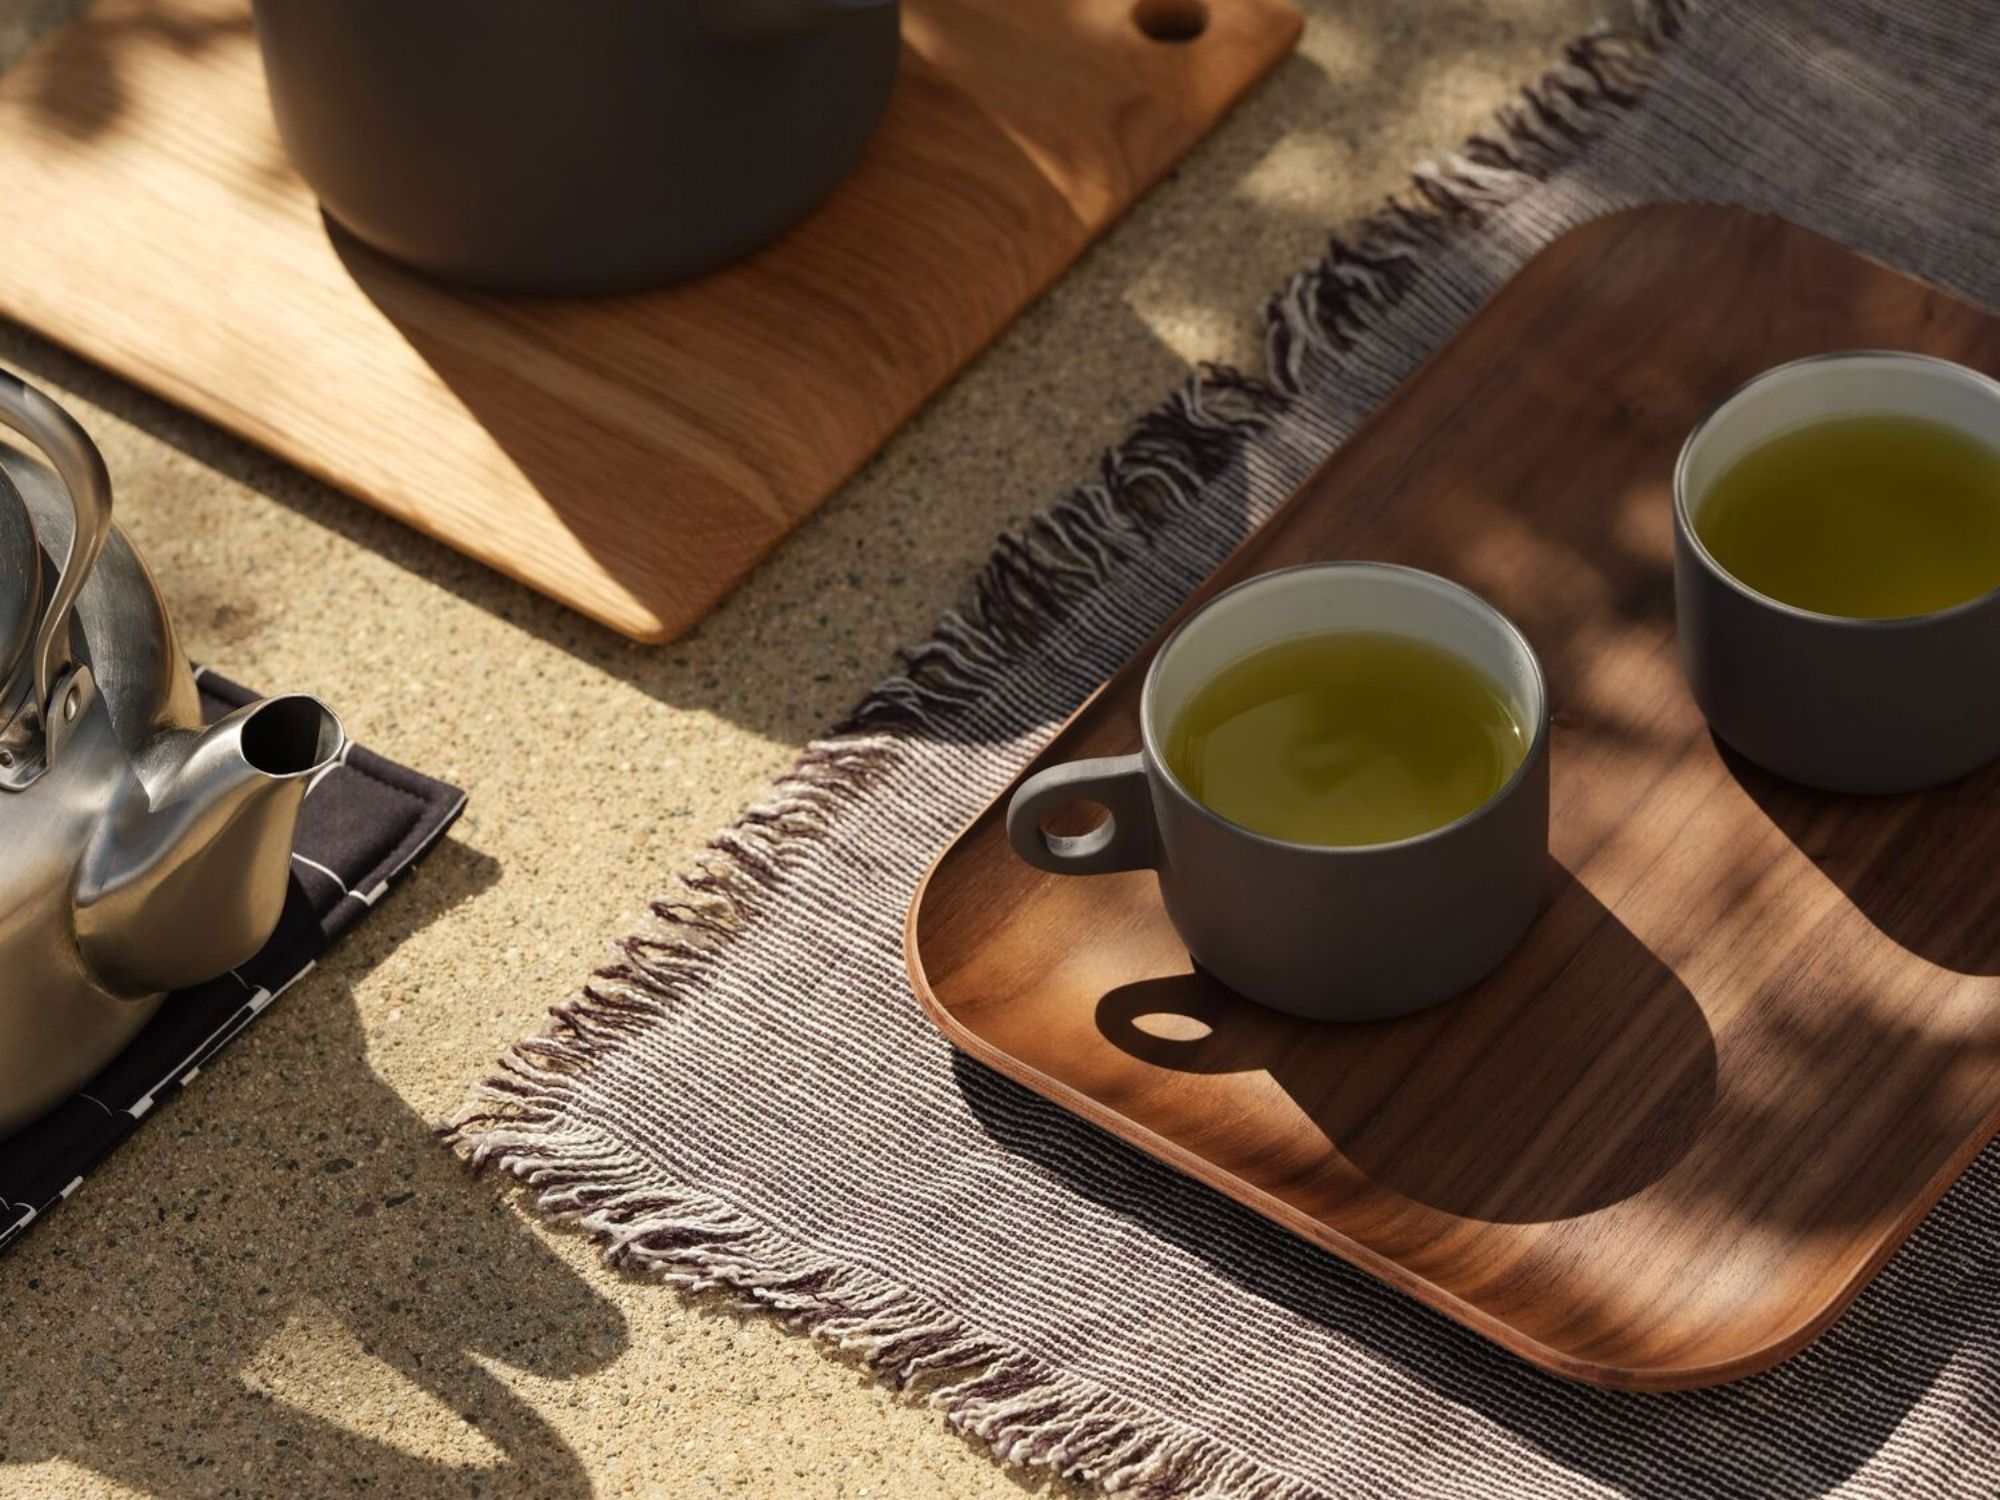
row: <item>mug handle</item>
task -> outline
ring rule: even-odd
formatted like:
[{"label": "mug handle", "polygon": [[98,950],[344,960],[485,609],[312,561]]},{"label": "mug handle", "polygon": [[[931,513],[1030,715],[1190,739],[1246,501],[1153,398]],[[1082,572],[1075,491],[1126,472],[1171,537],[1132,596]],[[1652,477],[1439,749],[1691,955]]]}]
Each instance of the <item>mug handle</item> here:
[{"label": "mug handle", "polygon": [[[1007,834],[1016,853],[1029,864],[1051,873],[1085,875],[1153,868],[1156,864],[1157,832],[1142,755],[1083,760],[1047,768],[1033,775],[1015,791],[1006,811]],[[1081,835],[1049,835],[1039,822],[1044,813],[1077,800],[1102,806],[1109,815],[1101,825]]]}]

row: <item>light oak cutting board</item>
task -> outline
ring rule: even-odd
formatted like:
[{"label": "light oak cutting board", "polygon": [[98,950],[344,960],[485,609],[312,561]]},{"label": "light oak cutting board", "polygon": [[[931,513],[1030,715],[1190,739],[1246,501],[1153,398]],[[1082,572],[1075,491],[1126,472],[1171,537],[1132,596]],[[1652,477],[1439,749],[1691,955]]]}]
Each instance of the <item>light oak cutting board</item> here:
[{"label": "light oak cutting board", "polygon": [[0,78],[0,195],[9,225],[0,267],[0,311],[629,636],[656,642],[684,631],[1060,273],[1295,43],[1301,18],[1284,0],[906,0],[904,72],[883,127],[855,173],[820,212],[772,247],[727,270],[657,294],[587,302],[521,301],[458,293],[403,271],[328,228],[275,138],[246,0],[101,0]]}]

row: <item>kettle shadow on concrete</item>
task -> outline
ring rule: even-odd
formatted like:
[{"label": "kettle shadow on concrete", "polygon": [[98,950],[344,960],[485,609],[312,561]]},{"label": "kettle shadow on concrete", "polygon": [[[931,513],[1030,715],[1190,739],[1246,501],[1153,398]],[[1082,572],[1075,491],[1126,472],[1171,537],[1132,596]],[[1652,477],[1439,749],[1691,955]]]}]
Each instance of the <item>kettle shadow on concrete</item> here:
[{"label": "kettle shadow on concrete", "polygon": [[1128,984],[1106,994],[1097,1006],[1097,1027],[1115,1046],[1158,1067],[1209,1075],[1265,1071],[1332,1148],[1376,1182],[1420,1203],[1469,1219],[1519,1224],[1581,1216],[1620,1201],[1657,1180],[1683,1157],[1708,1118],[1716,1087],[1716,1046],[1700,1007],[1674,974],[1583,886],[1565,873],[1549,910],[1514,957],[1481,988],[1429,1011],[1385,1023],[1306,1023],[1246,1002],[1201,972]]},{"label": "kettle shadow on concrete", "polygon": [[1728,770],[1763,811],[1881,932],[1917,957],[1964,975],[2000,976],[2000,885],[1992,877],[1996,833],[2000,833],[2000,766],[1989,766],[1945,786],[1898,796],[1854,796],[1823,792],[1790,782],[1753,764],[1718,739],[1715,747]]},{"label": "kettle shadow on concrete", "polygon": [[5,1259],[0,1294],[10,1373],[0,1385],[0,1487],[53,1482],[18,1465],[65,1459],[136,1493],[177,1497],[335,1492],[583,1497],[593,1490],[582,1458],[512,1385],[515,1371],[548,1381],[602,1368],[627,1347],[625,1319],[521,1221],[498,1186],[471,1184],[430,1127],[370,1065],[359,1012],[354,983],[377,959],[499,878],[495,861],[449,837],[325,960],[92,1174],[77,1197],[32,1230]]}]

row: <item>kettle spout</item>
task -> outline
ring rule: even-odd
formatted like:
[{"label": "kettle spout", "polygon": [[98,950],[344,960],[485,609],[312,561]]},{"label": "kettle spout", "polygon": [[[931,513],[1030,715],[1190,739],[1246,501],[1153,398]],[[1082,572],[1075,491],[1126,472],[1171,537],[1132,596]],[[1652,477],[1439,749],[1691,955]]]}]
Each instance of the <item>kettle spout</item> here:
[{"label": "kettle spout", "polygon": [[136,996],[170,990],[212,979],[254,956],[270,937],[284,906],[296,819],[310,780],[338,757],[345,737],[334,714],[313,697],[292,694],[249,705],[171,746],[175,762],[128,811],[109,820],[86,852],[75,886],[75,930],[84,960],[107,987]]}]

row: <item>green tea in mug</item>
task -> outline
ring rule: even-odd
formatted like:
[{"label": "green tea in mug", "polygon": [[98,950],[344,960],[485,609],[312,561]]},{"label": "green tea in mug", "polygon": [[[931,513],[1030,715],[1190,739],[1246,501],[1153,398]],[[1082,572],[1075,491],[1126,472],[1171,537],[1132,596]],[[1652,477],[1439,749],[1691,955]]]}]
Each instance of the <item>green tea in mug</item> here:
[{"label": "green tea in mug", "polygon": [[1388,842],[1435,830],[1478,808],[1503,787],[1525,757],[1528,739],[1501,690],[1469,663],[1424,641],[1390,633],[1353,630],[1304,635],[1270,644],[1228,666],[1196,690],[1169,728],[1165,752],[1169,769],[1188,792],[1219,815],[1254,832],[1295,843],[1343,847]]},{"label": "green tea in mug", "polygon": [[1817,613],[1858,618],[1898,618],[1926,614],[1966,602],[2000,586],[2000,451],[1943,423],[1896,415],[1857,415],[1823,420],[1774,437],[1743,455],[1715,478],[1693,523],[1700,540],[1723,570],[1765,597]]}]

